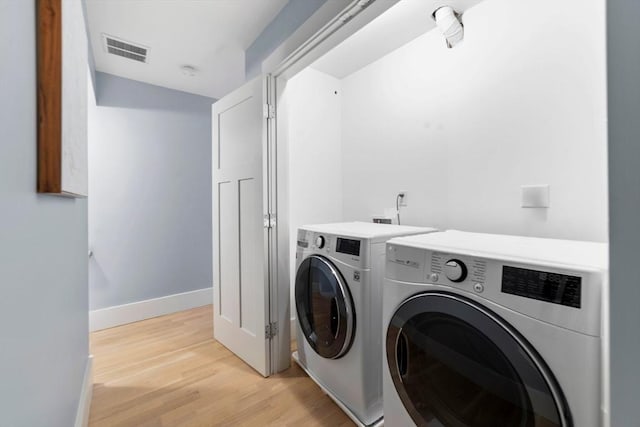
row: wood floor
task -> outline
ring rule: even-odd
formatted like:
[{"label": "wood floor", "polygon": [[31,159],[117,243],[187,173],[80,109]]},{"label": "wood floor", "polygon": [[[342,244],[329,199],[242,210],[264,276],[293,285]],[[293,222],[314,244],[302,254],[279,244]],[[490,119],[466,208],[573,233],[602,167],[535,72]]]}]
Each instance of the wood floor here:
[{"label": "wood floor", "polygon": [[91,338],[91,351],[94,356],[94,390],[89,423],[91,427],[114,426],[154,427],[162,426],[354,426],[347,417],[294,362],[289,370],[266,379],[258,374],[212,338],[212,307],[208,306],[92,333]]}]

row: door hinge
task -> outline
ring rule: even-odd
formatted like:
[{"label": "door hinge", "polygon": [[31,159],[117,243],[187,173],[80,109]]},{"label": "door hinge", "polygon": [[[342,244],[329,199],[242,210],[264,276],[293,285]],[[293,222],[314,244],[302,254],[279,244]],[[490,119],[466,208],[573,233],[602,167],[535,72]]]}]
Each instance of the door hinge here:
[{"label": "door hinge", "polygon": [[278,333],[278,329],[277,322],[272,322],[265,326],[265,339],[270,339],[274,338],[277,334]]},{"label": "door hinge", "polygon": [[275,105],[269,104],[263,104],[263,117],[266,119],[271,119],[275,118],[276,112]]},{"label": "door hinge", "polygon": [[263,222],[264,228],[271,229],[275,227],[276,225],[276,218],[275,214],[265,214],[263,218]]}]

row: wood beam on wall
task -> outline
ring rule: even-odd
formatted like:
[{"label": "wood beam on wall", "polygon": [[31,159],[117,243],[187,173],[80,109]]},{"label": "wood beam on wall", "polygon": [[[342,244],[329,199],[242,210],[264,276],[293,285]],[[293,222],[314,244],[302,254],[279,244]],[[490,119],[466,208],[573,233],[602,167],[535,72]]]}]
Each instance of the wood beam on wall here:
[{"label": "wood beam on wall", "polygon": [[37,119],[38,163],[37,192],[42,193],[51,193],[58,194],[62,193],[62,9],[61,0],[37,0]]}]

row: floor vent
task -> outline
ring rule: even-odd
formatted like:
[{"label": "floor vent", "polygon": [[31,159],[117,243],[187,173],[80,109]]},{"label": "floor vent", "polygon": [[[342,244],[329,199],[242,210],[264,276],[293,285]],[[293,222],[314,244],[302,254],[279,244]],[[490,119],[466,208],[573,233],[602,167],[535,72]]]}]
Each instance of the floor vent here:
[{"label": "floor vent", "polygon": [[109,35],[103,34],[103,38],[105,50],[110,54],[120,56],[129,59],[144,63],[147,63],[148,48],[140,45],[136,45],[114,37]]}]

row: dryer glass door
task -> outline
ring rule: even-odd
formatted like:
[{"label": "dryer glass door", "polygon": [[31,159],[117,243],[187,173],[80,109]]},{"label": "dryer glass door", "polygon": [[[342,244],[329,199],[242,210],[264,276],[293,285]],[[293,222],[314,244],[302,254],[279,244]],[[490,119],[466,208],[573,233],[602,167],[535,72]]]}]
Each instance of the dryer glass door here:
[{"label": "dryer glass door", "polygon": [[566,403],[552,373],[538,354],[519,333],[495,314],[471,300],[447,293],[424,293],[413,297],[403,303],[394,314],[387,331],[386,346],[388,368],[399,396],[415,423],[420,426],[464,426],[483,427],[508,426],[533,427],[572,426]]},{"label": "dryer glass door", "polygon": [[335,359],[341,357],[348,351],[355,333],[355,316],[350,293],[342,276],[336,267],[327,259],[321,256],[313,255],[305,259],[298,268],[295,286],[295,298],[297,314],[302,331],[309,345],[321,356],[325,358]]}]

